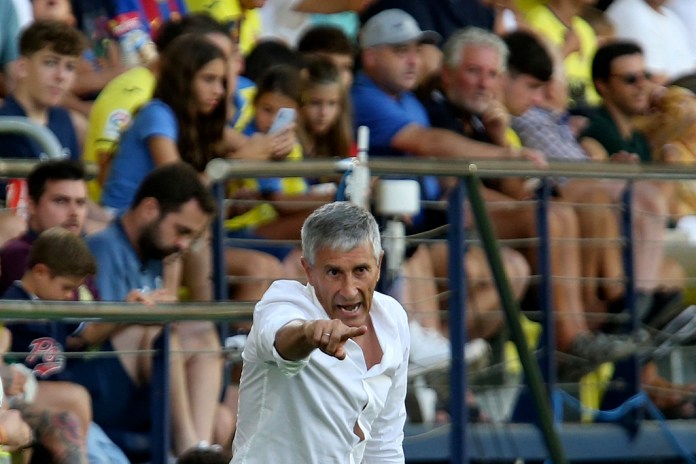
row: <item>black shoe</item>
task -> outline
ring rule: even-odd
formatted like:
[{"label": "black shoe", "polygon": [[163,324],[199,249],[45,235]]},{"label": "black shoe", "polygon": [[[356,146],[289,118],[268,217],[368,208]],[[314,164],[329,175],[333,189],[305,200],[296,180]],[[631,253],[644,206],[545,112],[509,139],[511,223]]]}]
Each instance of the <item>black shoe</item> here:
[{"label": "black shoe", "polygon": [[590,372],[603,363],[620,361],[641,352],[648,338],[646,332],[642,331],[637,335],[619,335],[585,332],[576,337],[567,353],[569,359],[559,366],[559,378],[566,380],[578,379]]}]

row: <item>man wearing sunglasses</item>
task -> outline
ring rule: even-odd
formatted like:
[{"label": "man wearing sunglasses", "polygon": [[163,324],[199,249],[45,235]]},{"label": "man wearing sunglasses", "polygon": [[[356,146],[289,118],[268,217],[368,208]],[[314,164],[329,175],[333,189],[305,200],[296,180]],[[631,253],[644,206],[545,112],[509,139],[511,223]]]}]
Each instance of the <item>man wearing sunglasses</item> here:
[{"label": "man wearing sunglasses", "polygon": [[581,140],[585,146],[594,146],[595,151],[601,147],[605,150],[606,154],[611,157],[643,162],[651,162],[650,148],[647,139],[637,131],[632,121],[633,117],[643,114],[648,110],[650,89],[654,86],[650,80],[650,75],[646,70],[642,49],[635,43],[622,41],[610,43],[598,49],[592,64],[592,78],[597,91],[603,99],[603,103],[590,118],[590,123],[581,136]]},{"label": "man wearing sunglasses", "polygon": [[[603,99],[603,104],[590,119],[590,123],[580,138],[582,145],[593,159],[607,158],[612,161],[649,163],[654,162],[648,140],[635,126],[633,118],[648,112],[650,95],[655,86],[646,68],[642,49],[635,42],[619,41],[604,45],[596,53],[592,67],[593,80],[598,92]],[[635,263],[637,295],[636,312],[645,322],[682,298],[679,288],[663,287],[659,281],[660,275],[668,275],[674,263],[665,260],[662,245],[669,206],[668,195],[662,185],[651,181],[641,181],[635,184],[634,206],[634,236],[637,250]],[[641,197],[648,201],[641,202]]]}]

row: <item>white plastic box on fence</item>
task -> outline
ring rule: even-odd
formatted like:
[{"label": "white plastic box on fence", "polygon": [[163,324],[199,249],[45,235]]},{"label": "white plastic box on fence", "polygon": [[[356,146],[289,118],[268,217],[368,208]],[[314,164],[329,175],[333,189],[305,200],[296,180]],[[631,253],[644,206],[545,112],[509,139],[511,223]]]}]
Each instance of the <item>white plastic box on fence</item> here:
[{"label": "white plastic box on fence", "polygon": [[375,198],[376,210],[378,214],[387,216],[396,215],[412,215],[417,214],[420,210],[420,186],[418,182],[414,180],[380,180],[376,187]]}]

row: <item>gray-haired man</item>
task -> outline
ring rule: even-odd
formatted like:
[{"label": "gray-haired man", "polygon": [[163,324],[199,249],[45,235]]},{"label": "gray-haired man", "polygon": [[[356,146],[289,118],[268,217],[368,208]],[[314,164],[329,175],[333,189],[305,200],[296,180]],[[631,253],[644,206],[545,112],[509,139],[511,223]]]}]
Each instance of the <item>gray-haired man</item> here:
[{"label": "gray-haired man", "polygon": [[240,386],[239,420],[234,442],[233,462],[258,463],[281,462],[403,463],[403,428],[406,417],[405,402],[409,344],[408,324],[405,311],[396,300],[375,291],[383,255],[377,223],[369,212],[348,202],[336,202],[321,207],[306,220],[302,229],[303,264],[309,283],[305,286],[295,281],[276,281],[255,308],[253,326],[243,353],[244,365]]}]

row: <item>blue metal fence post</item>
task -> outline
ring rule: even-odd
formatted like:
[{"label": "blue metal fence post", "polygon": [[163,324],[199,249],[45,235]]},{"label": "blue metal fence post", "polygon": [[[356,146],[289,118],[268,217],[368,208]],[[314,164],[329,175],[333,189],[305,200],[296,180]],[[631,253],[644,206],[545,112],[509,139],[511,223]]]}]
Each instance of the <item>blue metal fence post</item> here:
[{"label": "blue metal fence post", "polygon": [[154,347],[157,351],[153,358],[151,391],[152,395],[151,411],[152,415],[151,448],[151,463],[156,464],[167,464],[171,442],[170,431],[170,417],[169,400],[170,396],[169,375],[169,365],[170,359],[169,344],[170,328],[169,324],[164,324],[160,337],[156,341]]},{"label": "blue metal fence post", "polygon": [[[625,243],[622,249],[625,279],[625,304],[623,310],[628,311],[629,317],[628,327],[622,326],[631,333],[636,333],[640,325],[640,321],[636,308],[637,298],[633,251],[634,247],[634,239],[632,227],[633,221],[632,199],[633,185],[632,181],[628,181],[622,195],[621,228]],[[621,383],[626,387],[620,391],[610,391],[606,393],[603,402],[603,408],[611,409],[617,407],[641,391],[640,361],[636,355],[626,360],[615,363],[615,369],[614,378],[621,379]],[[622,424],[633,432],[637,431],[644,414],[642,410],[633,410],[623,419]]]},{"label": "blue metal fence post", "polygon": [[[624,266],[624,270],[627,281],[625,293],[627,306],[630,314],[630,332],[635,334],[641,324],[636,309],[636,287],[634,255],[633,216],[632,204],[633,186],[633,181],[628,181],[622,196],[623,214],[622,213],[623,233],[626,238],[626,244],[623,248]],[[632,397],[641,390],[640,381],[640,365],[638,357],[634,356],[627,361],[629,365],[626,375],[626,380],[628,383],[628,397]],[[640,421],[640,416],[635,418]]]},{"label": "blue metal fence post", "polygon": [[456,187],[450,196],[448,206],[448,215],[449,223],[448,240],[450,253],[449,268],[450,295],[449,300],[449,330],[452,354],[450,377],[450,399],[451,429],[450,436],[451,462],[455,464],[463,464],[468,462],[466,446],[466,428],[468,416],[468,409],[466,400],[467,378],[467,371],[464,353],[466,338],[466,300],[467,296],[466,277],[463,263],[466,245],[464,239],[464,202],[466,198],[466,191],[463,182],[459,181]]},{"label": "blue metal fence post", "polygon": [[[553,278],[550,259],[550,239],[548,221],[548,215],[550,196],[552,186],[550,180],[545,177],[542,181],[540,188],[537,193],[536,212],[537,233],[539,237],[538,252],[538,272],[541,278],[539,286],[539,301],[541,310],[543,314],[543,326],[542,343],[543,349],[540,359],[540,369],[547,386],[549,392],[552,397],[557,394],[556,389],[557,372],[555,351],[556,343],[555,318],[553,303]],[[554,417],[558,417],[558,411],[554,411]],[[556,401],[551,401],[552,409]]]}]

